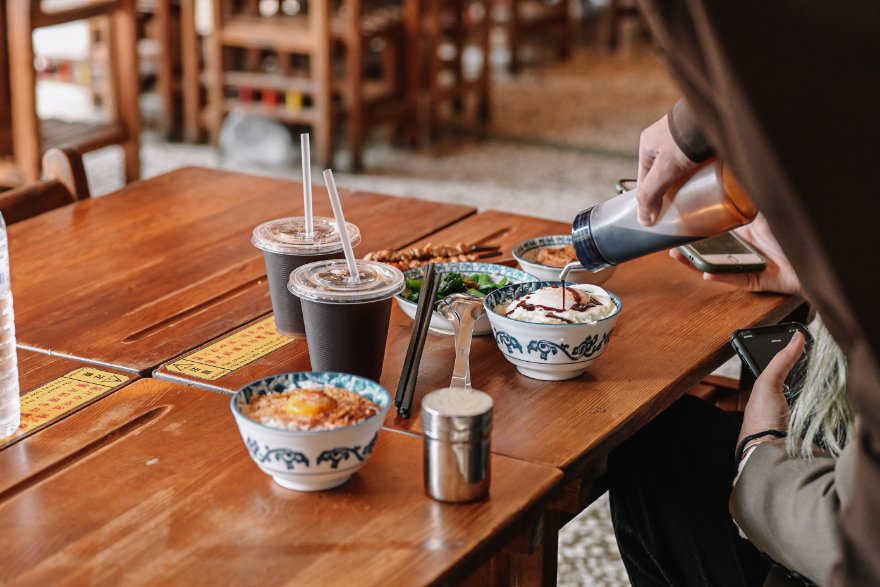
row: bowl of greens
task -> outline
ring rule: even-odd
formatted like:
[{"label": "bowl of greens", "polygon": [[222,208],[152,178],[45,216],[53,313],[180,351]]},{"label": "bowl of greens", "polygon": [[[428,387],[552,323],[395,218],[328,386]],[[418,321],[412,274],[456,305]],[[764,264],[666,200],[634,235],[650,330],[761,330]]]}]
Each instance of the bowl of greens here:
[{"label": "bowl of greens", "polygon": [[[436,270],[440,283],[437,298],[439,300],[454,293],[469,293],[483,297],[503,286],[516,283],[537,282],[535,277],[521,270],[501,265],[477,262],[437,263]],[[422,284],[425,268],[421,267],[405,271],[406,288],[394,298],[400,307],[410,318],[414,318],[422,288]],[[435,310],[430,323],[430,329],[436,332],[450,335],[454,334],[452,325],[447,318]],[[492,332],[488,318],[484,315],[475,324],[474,335],[486,335]]]}]

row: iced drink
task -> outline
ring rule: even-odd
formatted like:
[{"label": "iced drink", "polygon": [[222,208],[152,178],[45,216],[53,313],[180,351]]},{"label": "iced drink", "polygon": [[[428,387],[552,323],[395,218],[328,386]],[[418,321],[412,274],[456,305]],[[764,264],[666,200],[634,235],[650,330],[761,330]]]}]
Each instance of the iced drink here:
[{"label": "iced drink", "polygon": [[354,374],[378,381],[381,376],[392,302],[392,298],[404,289],[404,275],[397,269],[379,262],[357,260],[359,279],[352,279],[345,260],[328,260],[303,265],[292,273],[288,286],[290,291],[301,299],[312,370],[317,371],[330,371]]},{"label": "iced drink", "polygon": [[[265,261],[276,328],[280,333],[290,337],[301,337],[306,334],[302,314],[300,300],[288,291],[287,284],[292,272],[299,267],[316,261],[339,258],[343,256],[338,226],[334,219],[319,217],[314,217],[314,231],[311,237],[306,236],[305,217],[293,217],[274,220],[262,224],[253,230],[252,244],[263,251]],[[347,223],[347,231],[354,246],[360,241],[360,230],[352,223]]]}]

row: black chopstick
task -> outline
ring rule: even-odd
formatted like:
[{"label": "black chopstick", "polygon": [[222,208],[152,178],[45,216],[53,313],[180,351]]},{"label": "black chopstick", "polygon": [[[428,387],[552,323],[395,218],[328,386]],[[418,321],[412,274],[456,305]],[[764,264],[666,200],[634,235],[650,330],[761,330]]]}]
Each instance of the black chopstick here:
[{"label": "black chopstick", "polygon": [[431,321],[433,314],[433,310],[440,285],[440,279],[438,275],[431,285],[430,290],[422,290],[428,292],[430,302],[426,314],[421,321],[415,348],[415,354],[405,384],[402,402],[398,409],[398,413],[404,418],[409,418],[412,406],[418,375],[419,367]]},{"label": "black chopstick", "polygon": [[436,267],[434,263],[430,263],[426,267],[416,311],[414,318],[412,334],[405,358],[397,391],[395,397],[395,406],[399,408],[403,400],[406,386],[416,353],[416,347],[424,316],[432,314],[433,303],[429,295],[436,279]]}]

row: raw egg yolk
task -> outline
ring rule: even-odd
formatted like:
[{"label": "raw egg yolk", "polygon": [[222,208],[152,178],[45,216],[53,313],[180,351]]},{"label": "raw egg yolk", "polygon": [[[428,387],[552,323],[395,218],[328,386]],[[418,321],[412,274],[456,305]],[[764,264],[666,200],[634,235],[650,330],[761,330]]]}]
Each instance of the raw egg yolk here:
[{"label": "raw egg yolk", "polygon": [[337,404],[336,400],[319,390],[297,390],[288,400],[285,406],[285,410],[291,415],[301,417],[313,417],[331,411],[336,408]]}]

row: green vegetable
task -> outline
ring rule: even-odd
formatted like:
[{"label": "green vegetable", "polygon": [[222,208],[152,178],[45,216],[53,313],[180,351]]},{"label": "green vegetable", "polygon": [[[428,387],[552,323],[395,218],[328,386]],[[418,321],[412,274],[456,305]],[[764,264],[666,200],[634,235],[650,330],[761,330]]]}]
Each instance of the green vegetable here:
[{"label": "green vegetable", "polygon": [[[439,274],[440,281],[437,296],[438,300],[455,293],[466,293],[484,297],[493,291],[509,283],[509,279],[505,276],[496,282],[491,274],[483,273],[465,275],[455,272]],[[417,302],[424,281],[420,279],[406,279],[406,288],[402,293],[403,298],[411,302]]]}]

